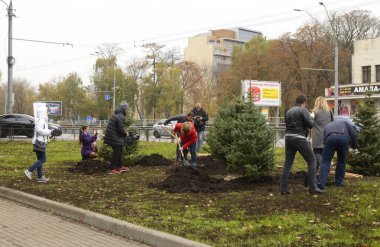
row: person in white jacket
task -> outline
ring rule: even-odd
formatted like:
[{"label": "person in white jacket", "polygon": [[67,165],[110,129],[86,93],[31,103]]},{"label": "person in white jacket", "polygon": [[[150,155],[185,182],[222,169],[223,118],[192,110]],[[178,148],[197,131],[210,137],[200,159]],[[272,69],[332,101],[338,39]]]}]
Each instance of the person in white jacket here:
[{"label": "person in white jacket", "polygon": [[[48,140],[48,136],[49,137],[53,131],[48,129],[47,118],[47,108],[45,107],[39,107],[37,110],[37,118],[35,119],[35,123],[34,136],[32,140],[32,144],[36,146],[36,140],[43,142],[47,144]],[[37,168],[37,182],[39,182],[44,183],[49,181],[49,179],[44,176],[43,173],[42,165],[46,162],[46,149],[43,151],[34,151],[36,152],[37,160],[34,164],[24,171],[25,174],[28,179],[32,180],[32,174]]]}]

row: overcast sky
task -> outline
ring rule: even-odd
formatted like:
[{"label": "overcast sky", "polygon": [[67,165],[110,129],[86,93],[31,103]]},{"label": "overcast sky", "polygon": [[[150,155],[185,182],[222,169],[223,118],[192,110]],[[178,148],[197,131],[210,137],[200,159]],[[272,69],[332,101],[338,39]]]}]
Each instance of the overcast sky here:
[{"label": "overcast sky", "polygon": [[[96,0],[13,0],[13,5],[17,18],[13,19],[13,38],[68,43],[72,43],[74,47],[52,44],[47,44],[13,40],[13,55],[17,61],[14,67],[14,78],[25,79],[35,85],[66,75],[71,72],[77,72],[85,84],[89,83],[93,65],[97,57],[89,54],[96,51],[96,47],[104,43],[119,43],[120,47],[124,49],[123,55],[118,58],[118,65],[124,68],[131,59],[145,56],[141,44],[155,42],[171,47],[176,47],[183,55],[183,48],[187,46],[187,38],[212,29],[235,27],[243,27],[260,31],[268,38],[275,38],[286,32],[293,32],[301,25],[312,20],[305,12],[294,12],[294,8],[305,9],[321,21],[326,19],[324,8],[316,1],[294,0],[287,1],[281,0],[268,0],[262,1],[244,0]],[[380,0],[324,0],[325,4],[330,11],[336,11],[340,13],[354,9],[364,9],[372,11],[373,16],[380,17]],[[0,1],[0,70],[2,74],[1,83],[7,82],[7,68],[6,59],[8,52],[8,21],[5,4]],[[9,4],[10,0],[1,0]]]}]

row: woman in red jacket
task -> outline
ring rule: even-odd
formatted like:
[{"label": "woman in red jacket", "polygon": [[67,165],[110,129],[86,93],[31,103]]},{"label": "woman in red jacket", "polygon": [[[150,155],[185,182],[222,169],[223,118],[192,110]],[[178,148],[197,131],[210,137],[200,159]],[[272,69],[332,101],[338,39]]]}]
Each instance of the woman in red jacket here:
[{"label": "woman in red jacket", "polygon": [[191,122],[187,122],[183,123],[177,123],[173,131],[174,133],[180,132],[181,148],[179,149],[183,150],[184,155],[183,159],[187,160],[187,155],[190,148],[192,167],[196,169],[196,150],[197,134],[193,123]]}]

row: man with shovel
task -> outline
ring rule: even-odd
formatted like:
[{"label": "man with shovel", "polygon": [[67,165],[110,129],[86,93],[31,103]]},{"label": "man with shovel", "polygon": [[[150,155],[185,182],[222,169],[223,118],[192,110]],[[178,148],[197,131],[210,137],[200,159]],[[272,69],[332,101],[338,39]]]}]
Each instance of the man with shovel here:
[{"label": "man with shovel", "polygon": [[[173,121],[177,121],[177,123],[193,122],[194,114],[193,112],[189,112],[188,114],[182,114],[171,117],[166,120],[163,124],[164,127]],[[177,144],[176,151],[176,161],[178,162],[182,162],[181,155],[181,153]],[[180,136],[179,132],[177,135],[177,138],[181,137]]]},{"label": "man with shovel", "polygon": [[186,122],[184,123],[177,123],[173,131],[175,133],[179,133],[180,135],[180,145],[179,149],[181,153],[182,154],[183,154],[182,160],[183,158],[183,165],[188,165],[187,155],[190,149],[192,165],[190,166],[194,169],[196,169],[196,152],[197,134],[193,123],[191,122]]}]

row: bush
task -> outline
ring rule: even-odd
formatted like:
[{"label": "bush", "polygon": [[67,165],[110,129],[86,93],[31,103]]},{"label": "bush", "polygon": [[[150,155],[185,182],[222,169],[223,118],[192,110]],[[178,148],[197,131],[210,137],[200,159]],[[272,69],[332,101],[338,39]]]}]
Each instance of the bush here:
[{"label": "bush", "polygon": [[359,154],[354,155],[350,154],[348,156],[348,162],[351,166],[354,172],[356,172],[367,175],[371,175],[380,176],[380,126],[378,117],[376,116],[377,112],[374,100],[370,97],[372,96],[369,90],[366,97],[364,101],[359,107],[358,113],[355,115],[354,122],[358,125],[362,127],[358,135],[359,150]]},{"label": "bush", "polygon": [[228,166],[228,170],[235,172],[254,179],[258,178],[266,174],[274,168],[273,130],[269,126],[265,118],[252,103],[238,101],[234,101],[220,108],[208,135],[207,142],[209,144],[211,153],[215,156],[220,158],[226,160]]},{"label": "bush", "polygon": [[[111,146],[108,145],[103,143],[104,144],[100,146],[98,150],[98,154],[101,159],[106,160],[111,160],[112,154],[113,151]],[[125,146],[125,151],[123,151],[122,161],[123,160],[127,160],[128,158],[136,153],[138,146],[138,141],[134,141],[133,143]],[[125,123],[125,128],[126,130],[129,134],[129,136],[133,136],[138,131],[134,128],[131,128],[130,125],[132,124],[133,120],[129,115],[127,115]]]}]

